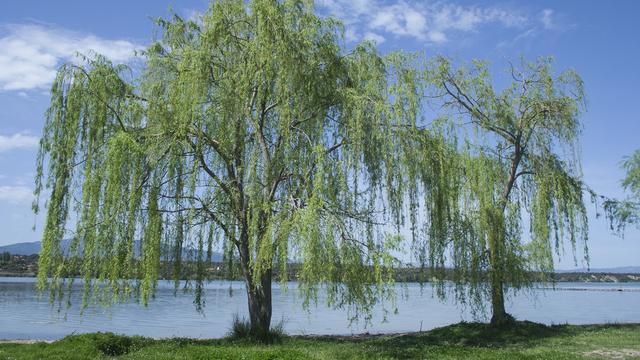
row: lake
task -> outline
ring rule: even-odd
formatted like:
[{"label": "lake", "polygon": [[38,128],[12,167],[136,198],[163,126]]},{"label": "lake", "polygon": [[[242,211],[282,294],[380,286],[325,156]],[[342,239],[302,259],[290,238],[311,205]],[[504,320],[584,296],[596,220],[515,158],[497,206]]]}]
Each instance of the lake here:
[{"label": "lake", "polygon": [[[215,281],[206,285],[206,305],[203,314],[196,312],[192,295],[180,292],[174,297],[173,282],[161,281],[156,298],[146,308],[135,303],[119,304],[107,309],[91,306],[79,315],[79,299],[66,311],[59,312],[50,305],[46,296],[40,297],[34,288],[34,278],[0,278],[0,339],[57,339],[72,333],[108,331],[130,335],[140,335],[157,338],[173,337],[214,338],[227,334],[233,315],[247,316],[246,296],[243,282]],[[462,321],[473,321],[475,317],[453,302],[439,302],[429,285],[409,284],[399,286],[408,296],[398,298],[398,314],[390,313],[386,322],[375,316],[371,324],[349,323],[347,311],[327,309],[320,298],[317,306],[313,306],[306,312],[302,307],[296,283],[289,283],[286,291],[276,284],[273,289],[273,323],[283,320],[287,334],[335,334],[404,332],[430,329]],[[640,283],[558,283],[555,290],[534,290],[532,294],[513,296],[507,304],[507,310],[517,318],[548,324],[580,324],[614,322],[640,322]]]}]

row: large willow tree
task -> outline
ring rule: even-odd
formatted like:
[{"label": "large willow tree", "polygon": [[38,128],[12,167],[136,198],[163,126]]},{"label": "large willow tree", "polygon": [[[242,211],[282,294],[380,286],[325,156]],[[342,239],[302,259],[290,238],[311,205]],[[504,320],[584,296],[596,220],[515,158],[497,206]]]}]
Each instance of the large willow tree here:
[{"label": "large willow tree", "polygon": [[[316,17],[309,1],[241,0],[215,0],[199,21],[159,20],[162,37],[145,51],[142,70],[114,64],[97,55],[83,66],[67,65],[60,69],[53,85],[38,161],[37,194],[48,188],[47,212],[38,275],[40,289],[49,288],[54,296],[65,295],[65,279],[79,272],[85,283],[84,300],[98,299],[108,302],[135,297],[145,304],[154,294],[161,264],[172,263],[175,280],[180,279],[185,248],[197,250],[196,303],[202,305],[202,285],[212,248],[218,240],[225,247],[227,259],[236,259],[246,283],[251,329],[258,336],[268,331],[272,315],[271,284],[275,269],[285,282],[289,261],[299,262],[297,281],[309,300],[324,286],[330,306],[346,306],[359,312],[391,294],[385,285],[393,280],[389,270],[395,263],[390,253],[398,240],[373,230],[382,215],[374,209],[381,200],[398,196],[384,192],[397,180],[392,130],[413,119],[404,99],[411,97],[411,81],[399,60],[391,67],[366,43],[345,54],[339,48],[340,24]],[[66,237],[73,239],[69,252],[64,254],[59,243]]]},{"label": "large willow tree", "polygon": [[[419,258],[431,267],[432,274],[440,281],[440,295],[446,295],[443,281],[449,274],[443,269],[452,267],[456,298],[460,301],[481,304],[490,299],[493,324],[502,324],[512,319],[504,309],[505,292],[529,286],[531,282],[553,272],[554,252],[561,255],[564,241],[570,242],[575,257],[576,243],[583,243],[586,257],[587,224],[577,147],[581,126],[579,118],[583,95],[582,81],[573,71],[566,71],[554,77],[549,60],[523,64],[521,69],[511,68],[512,83],[501,91],[495,89],[485,63],[475,61],[469,70],[453,67],[448,59],[438,58],[428,70],[425,77],[430,87],[429,94],[442,111],[444,117],[435,123],[445,137],[414,137],[422,146],[409,147],[405,161],[413,171],[408,171],[410,182],[423,190],[410,190],[413,228],[415,239],[425,239],[426,243],[417,242]],[[418,222],[422,216],[426,236],[420,236]],[[425,196],[421,207],[419,196]]]}]

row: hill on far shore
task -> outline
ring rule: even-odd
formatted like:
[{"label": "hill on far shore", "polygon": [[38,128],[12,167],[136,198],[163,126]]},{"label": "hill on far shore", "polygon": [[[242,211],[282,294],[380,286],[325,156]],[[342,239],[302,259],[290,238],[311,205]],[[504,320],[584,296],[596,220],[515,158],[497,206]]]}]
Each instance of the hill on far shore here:
[{"label": "hill on far shore", "polygon": [[[0,246],[0,253],[8,252],[14,255],[21,255],[25,256],[34,255],[38,255],[41,249],[41,244],[40,240],[35,242],[26,242]],[[189,248],[185,248],[183,251],[183,258],[191,260],[197,258],[197,250]],[[70,239],[63,239],[61,242],[62,251],[66,253],[70,247],[71,241]],[[222,254],[215,251],[212,255],[212,261],[217,262],[222,261]],[[140,242],[136,241],[134,246],[136,255],[139,256]]]},{"label": "hill on far shore", "polygon": [[[592,269],[583,268],[556,270],[556,273],[562,274],[565,273],[596,273],[619,274],[640,274],[640,266],[619,266],[621,267],[601,268],[590,268]],[[22,255],[26,256],[39,254],[41,248],[41,244],[40,240],[35,242],[26,242],[0,246],[0,253],[4,252],[8,252],[14,255]],[[184,258],[189,260],[196,259],[197,255],[197,251],[194,249],[187,249],[183,250]],[[222,253],[214,252],[211,261],[218,262],[222,261]],[[65,238],[62,242],[62,249],[66,252],[70,245],[71,240]],[[136,241],[135,247],[136,249],[136,257],[140,246],[139,241]]]}]

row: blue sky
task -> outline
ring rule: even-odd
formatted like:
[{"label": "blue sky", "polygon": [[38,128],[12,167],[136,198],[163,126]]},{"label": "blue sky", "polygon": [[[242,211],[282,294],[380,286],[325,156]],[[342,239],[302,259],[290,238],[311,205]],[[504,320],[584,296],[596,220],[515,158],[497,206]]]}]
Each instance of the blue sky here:
[{"label": "blue sky", "polygon": [[[619,167],[621,159],[640,147],[640,108],[637,103],[640,98],[640,70],[637,63],[640,57],[639,24],[640,2],[631,0],[612,3],[604,1],[574,1],[498,2],[485,1],[321,0],[316,3],[321,14],[332,14],[345,22],[347,47],[363,39],[374,40],[383,52],[399,49],[424,52],[428,55],[443,54],[460,61],[488,59],[498,81],[505,81],[508,60],[516,60],[521,56],[531,59],[541,56],[554,56],[556,69],[574,68],[584,78],[588,103],[583,119],[585,126],[582,139],[584,180],[599,193],[619,197],[625,196],[619,184],[623,174]],[[158,0],[134,1],[35,1],[4,1],[0,6],[0,230],[0,244],[40,240],[42,218],[35,218],[30,209],[37,144],[48,102],[48,89],[58,66],[65,61],[73,61],[75,52],[93,50],[106,55],[116,62],[131,62],[133,50],[147,44],[158,32],[149,18],[168,15],[170,8],[187,18],[207,8],[207,0],[176,1]],[[640,230],[629,228],[623,240],[610,234],[606,221],[595,218],[592,211],[589,247],[592,267],[640,265]],[[574,267],[570,252],[557,261],[561,269]]]}]

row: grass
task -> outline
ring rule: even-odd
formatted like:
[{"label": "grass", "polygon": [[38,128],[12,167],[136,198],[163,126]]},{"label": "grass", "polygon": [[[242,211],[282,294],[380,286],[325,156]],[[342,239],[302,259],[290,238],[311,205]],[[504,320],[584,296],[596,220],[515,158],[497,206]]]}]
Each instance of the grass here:
[{"label": "grass", "polygon": [[285,338],[286,334],[284,330],[284,322],[280,322],[276,324],[271,325],[270,329],[265,333],[254,333],[251,328],[250,322],[244,318],[241,319],[237,314],[233,317],[231,329],[227,335],[227,340],[239,340],[246,339],[255,342],[261,342],[267,344],[281,343],[284,338]]},{"label": "grass", "polygon": [[495,329],[481,323],[461,323],[420,333],[373,336],[304,336],[282,337],[281,341],[272,345],[260,345],[250,341],[231,338],[208,340],[180,339],[153,340],[141,337],[128,337],[105,333],[73,335],[52,343],[16,344],[8,343],[0,344],[0,359],[218,359],[428,359],[580,359],[584,358],[601,359],[640,359],[640,324],[572,325],[547,326],[526,321],[516,323],[508,328]]}]

